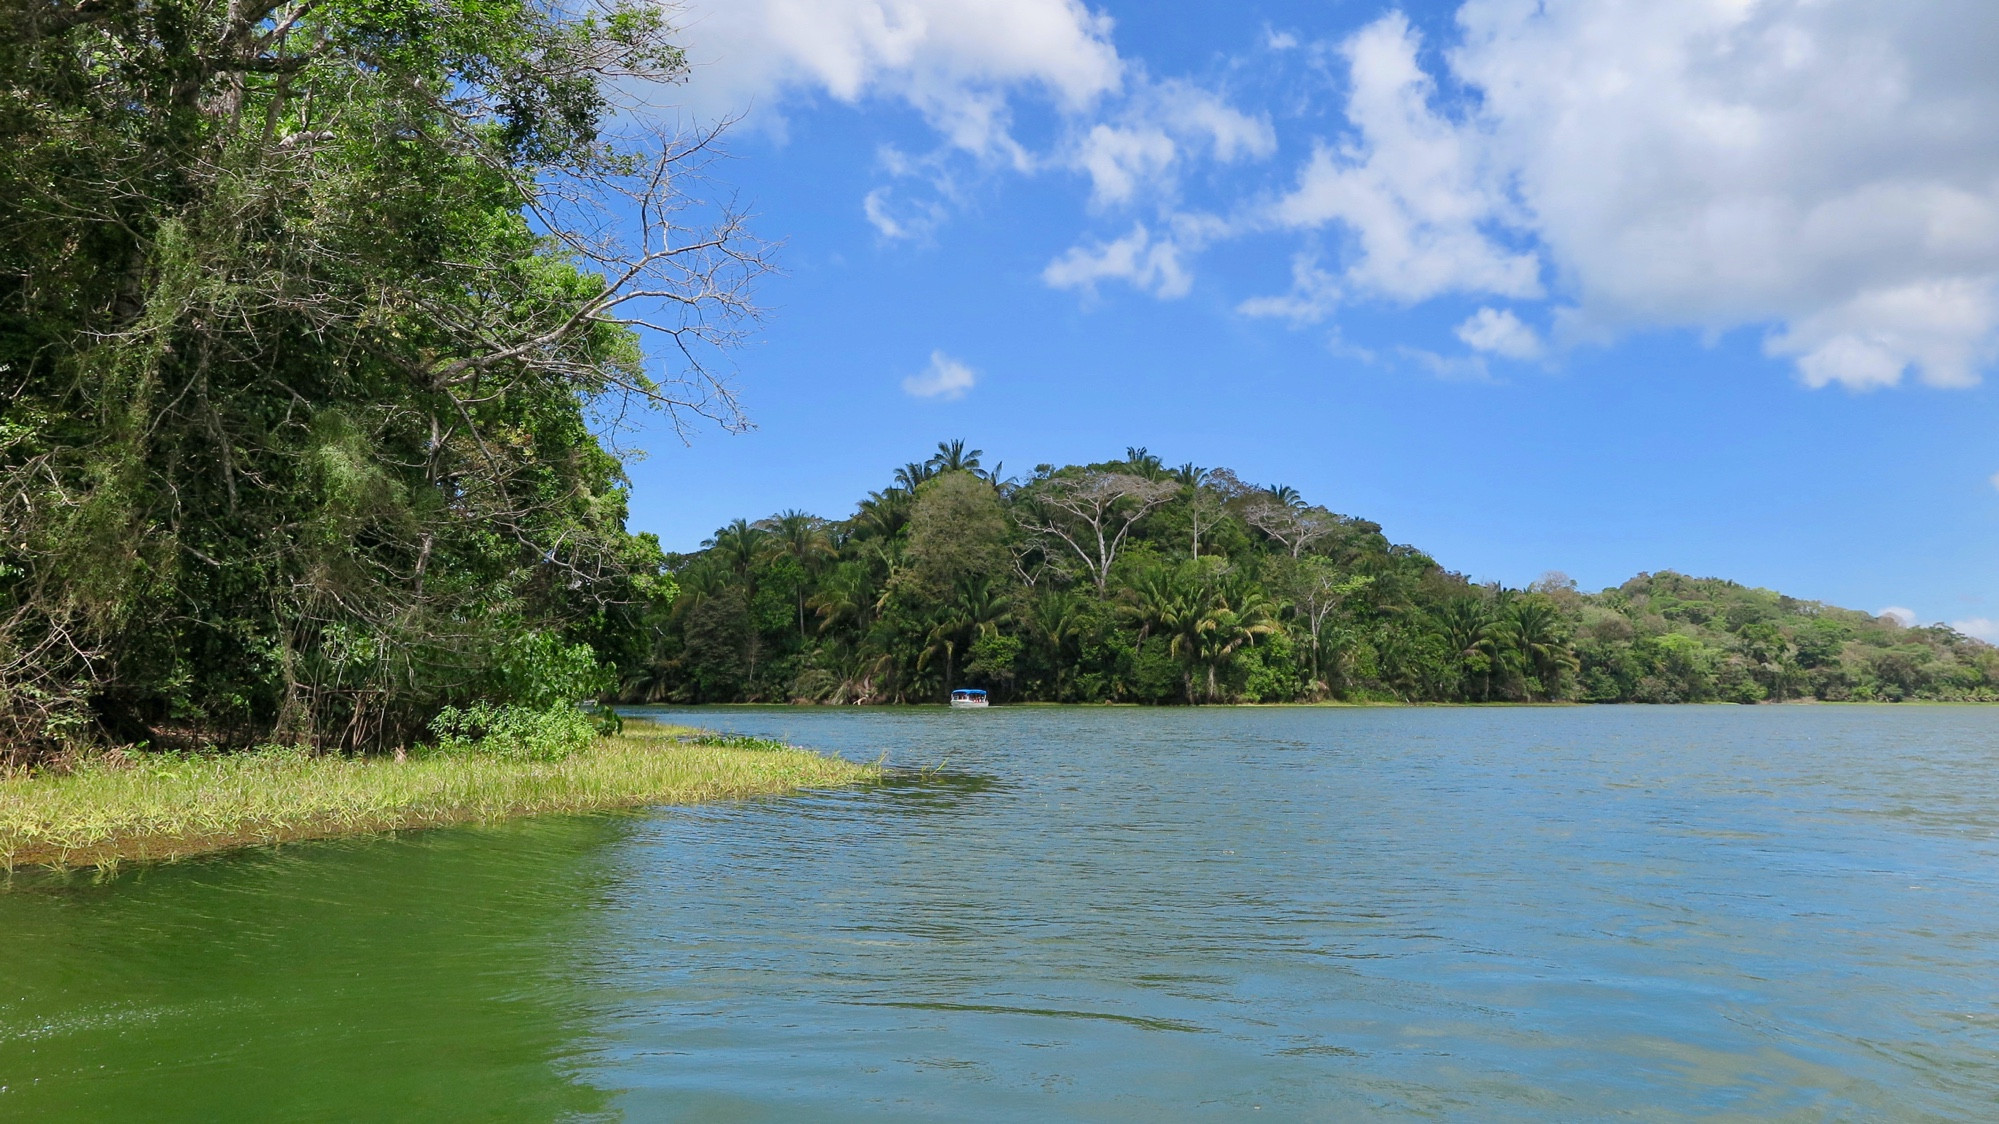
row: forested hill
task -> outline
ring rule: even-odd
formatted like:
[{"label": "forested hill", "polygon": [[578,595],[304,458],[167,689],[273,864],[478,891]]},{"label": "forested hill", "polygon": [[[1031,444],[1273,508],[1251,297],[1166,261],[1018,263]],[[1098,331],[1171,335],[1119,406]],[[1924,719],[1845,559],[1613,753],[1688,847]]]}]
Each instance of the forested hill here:
[{"label": "forested hill", "polygon": [[1592,595],[1555,573],[1522,590],[1472,582],[1411,547],[1390,544],[1377,524],[1311,504],[1290,488],[1251,486],[1226,469],[1170,468],[1140,447],[1104,464],[1038,467],[1023,480],[983,469],[980,452],[953,441],[926,462],[907,464],[842,521],[796,511],[722,527],[701,551],[669,560],[682,593],[659,623],[651,659],[624,680],[627,701],[937,702],[953,686],[985,687],[1002,700],[1183,703],[1326,700],[1531,701],[1999,700],[1999,650],[1942,626],[1923,628],[1715,579],[1656,572]]}]

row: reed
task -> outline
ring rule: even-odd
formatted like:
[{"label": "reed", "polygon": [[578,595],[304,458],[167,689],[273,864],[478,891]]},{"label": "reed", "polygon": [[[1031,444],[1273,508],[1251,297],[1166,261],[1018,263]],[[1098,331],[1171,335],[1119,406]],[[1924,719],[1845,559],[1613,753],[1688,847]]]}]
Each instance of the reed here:
[{"label": "reed", "polygon": [[63,774],[18,775],[0,780],[0,866],[74,867],[172,859],[241,847],[553,812],[572,812],[651,804],[683,804],[851,784],[879,777],[879,765],[860,765],[809,751],[679,728],[636,723],[560,761],[521,761],[476,754],[424,754],[404,760],[315,756],[284,750],[215,755],[139,756],[88,763]]}]

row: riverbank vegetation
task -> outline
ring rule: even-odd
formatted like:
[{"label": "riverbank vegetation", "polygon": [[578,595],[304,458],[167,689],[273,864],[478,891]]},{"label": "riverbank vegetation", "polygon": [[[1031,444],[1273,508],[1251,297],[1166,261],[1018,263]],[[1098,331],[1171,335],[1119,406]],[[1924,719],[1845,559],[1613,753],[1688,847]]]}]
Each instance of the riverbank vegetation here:
[{"label": "riverbank vegetation", "polygon": [[491,746],[450,746],[397,758],[315,754],[302,749],[270,749],[223,754],[112,753],[78,761],[65,770],[0,776],[0,866],[101,866],[121,861],[168,859],[241,847],[556,812],[574,812],[652,804],[682,804],[858,783],[879,776],[880,769],[773,743],[636,723],[625,732],[595,739],[569,753],[506,753]]},{"label": "riverbank vegetation", "polygon": [[1344,700],[1659,702],[1924,699],[1999,700],[1999,650],[1942,626],[1923,627],[1714,579],[1654,572],[1593,594],[1552,573],[1522,590],[1472,582],[1415,548],[1391,543],[1377,524],[1312,504],[1289,487],[1252,485],[1228,470],[1166,465],[1142,447],[1094,465],[1040,466],[1017,479],[981,465],[982,452],[952,441],[926,461],[906,464],[844,520],[793,512],[722,527],[702,551],[669,558],[681,597],[654,615],[654,646],[641,666],[628,668],[619,693],[629,701],[899,702],[940,700],[952,686],[982,686],[1003,700],[1168,703]]},{"label": "riverbank vegetation", "polygon": [[693,195],[711,137],[656,135],[616,110],[688,72],[657,5],[613,0],[571,8],[518,0],[323,5],[304,0],[171,0],[157,4],[9,3],[0,49],[0,525],[0,764],[38,761],[82,742],[176,748],[296,743],[327,752],[386,752],[418,740],[444,707],[565,706],[612,683],[609,669],[645,652],[643,621],[673,594],[656,541],[625,530],[626,482],[614,437],[631,410],[659,409],[672,423],[740,420],[706,359],[753,315],[746,289],[763,264],[735,214]]}]

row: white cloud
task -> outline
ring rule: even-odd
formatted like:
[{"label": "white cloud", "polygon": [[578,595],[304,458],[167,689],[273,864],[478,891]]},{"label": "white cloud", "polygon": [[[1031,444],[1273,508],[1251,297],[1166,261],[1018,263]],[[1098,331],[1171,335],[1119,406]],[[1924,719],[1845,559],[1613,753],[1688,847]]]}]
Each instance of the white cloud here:
[{"label": "white cloud", "polygon": [[1510,310],[1495,310],[1489,307],[1482,307],[1456,329],[1456,337],[1475,350],[1513,359],[1526,360],[1539,356],[1543,350],[1540,338],[1532,328],[1524,323]]},{"label": "white cloud", "polygon": [[1401,356],[1416,363],[1433,376],[1446,381],[1489,381],[1491,376],[1484,356],[1447,356],[1424,349],[1405,346],[1397,350]]},{"label": "white cloud", "polygon": [[1182,247],[1169,237],[1155,238],[1143,223],[1138,223],[1124,237],[1090,246],[1075,246],[1045,267],[1042,276],[1045,283],[1058,289],[1074,289],[1093,294],[1099,281],[1119,279],[1165,300],[1185,296],[1191,287],[1191,276],[1181,263]]},{"label": "white cloud", "polygon": [[1110,41],[1111,21],[1076,0],[695,0],[677,14],[695,71],[687,92],[711,115],[741,112],[751,105],[768,112],[788,96],[825,94],[850,105],[875,96],[896,98],[914,107],[956,148],[1025,164],[1029,158],[1011,136],[1007,94],[1018,87],[1036,87],[1069,111],[1079,111],[1122,86],[1125,65]]},{"label": "white cloud", "polygon": [[1117,127],[1098,123],[1090,129],[1081,142],[1075,161],[1091,177],[1094,201],[1101,205],[1128,202],[1137,191],[1141,183],[1165,172],[1178,158],[1178,146],[1158,127]]},{"label": "white cloud", "polygon": [[1349,65],[1352,85],[1345,113],[1357,136],[1338,147],[1320,144],[1298,178],[1295,188],[1272,206],[1269,218],[1285,228],[1316,229],[1337,222],[1352,233],[1357,250],[1344,276],[1350,288],[1412,303],[1450,292],[1486,293],[1521,298],[1540,297],[1539,260],[1531,253],[1508,249],[1488,233],[1506,211],[1502,185],[1485,159],[1479,136],[1431,110],[1436,83],[1417,66],[1418,37],[1400,12],[1381,18],[1344,42],[1339,51]]},{"label": "white cloud", "polygon": [[[884,162],[890,176],[946,180],[945,157],[1027,173],[1062,168],[1089,176],[1093,205],[1114,208],[1157,196],[1170,210],[1182,170],[1196,158],[1226,163],[1269,157],[1277,145],[1268,117],[1242,112],[1216,93],[1181,79],[1156,80],[1120,55],[1111,40],[1112,20],[1077,0],[693,0],[677,18],[694,67],[686,92],[696,113],[711,117],[751,112],[752,121],[781,130],[785,105],[824,96],[853,106],[874,99],[898,101],[917,110],[940,137],[941,148],[930,156]],[[948,184],[934,182],[937,199],[900,205],[880,186],[861,201],[865,216],[886,239],[923,237],[940,225],[956,198]],[[1050,151],[1033,153],[1014,136],[1013,105],[1019,97],[1044,99],[1060,114]]]},{"label": "white cloud", "polygon": [[[1554,288],[1552,342],[1566,346],[1654,328],[1763,329],[1767,354],[1794,363],[1803,384],[1866,390],[1914,380],[1941,387],[1970,386],[1999,355],[1999,105],[1999,4],[1969,0],[1897,4],[1842,0],[1463,0],[1439,70],[1425,71],[1409,20],[1392,11],[1328,50],[1264,25],[1252,51],[1264,67],[1343,63],[1348,81],[1334,132],[1317,139],[1275,200],[1235,179],[1228,233],[1274,228],[1303,234],[1301,250],[1325,245],[1326,263],[1293,269],[1293,291],[1241,302],[1244,314],[1314,320],[1359,297],[1415,303],[1454,293],[1526,303]],[[1086,176],[1093,208],[1176,212],[1196,161],[1225,165],[1270,158],[1278,138],[1267,113],[1186,81],[1151,78],[1141,60],[1119,55],[1110,19],[1081,0],[696,0],[677,15],[696,70],[685,92],[708,117],[749,107],[772,121],[798,100],[898,101],[921,114],[957,165]],[[1203,239],[1134,233],[1079,246],[1047,267],[1048,283],[1084,290],[1116,278],[1168,299],[1186,293]],[[861,201],[863,212],[886,239],[921,237],[949,212],[954,195],[900,182]],[[1014,106],[1037,98],[1057,111],[1046,151],[1030,151],[1015,135]]]},{"label": "white cloud", "polygon": [[929,365],[922,372],[905,378],[902,383],[903,391],[915,397],[931,399],[952,400],[963,398],[976,384],[976,375],[967,365],[950,357],[939,349],[931,353]]},{"label": "white cloud", "polygon": [[1994,329],[1999,327],[1999,300],[1995,300],[1994,281],[1958,279],[1927,282],[1864,293],[1843,304],[1802,318],[1766,341],[1771,354],[1796,355],[1800,374],[1807,384],[1818,388],[1837,381],[1855,390],[1895,385],[1911,363],[1920,369],[1926,382],[1943,387],[1964,387],[1978,383],[1977,367],[1989,356]]},{"label": "white cloud", "polygon": [[1875,616],[1894,619],[1904,627],[1913,627],[1917,619],[1915,612],[1905,607],[1895,606],[1890,606],[1876,610]]},{"label": "white cloud", "polygon": [[1269,157],[1276,151],[1276,136],[1267,116],[1246,114],[1230,105],[1218,94],[1184,81],[1169,79],[1148,85],[1144,100],[1149,112],[1177,133],[1206,148],[1216,160],[1225,163]]},{"label": "white cloud", "polygon": [[1961,633],[1990,643],[1999,644],[1999,621],[1988,618],[1970,618],[1950,622],[1950,627]]},{"label": "white cloud", "polygon": [[1999,489],[1999,473],[1996,473],[1989,478],[1989,482],[1997,489]]},{"label": "white cloud", "polygon": [[1606,329],[1679,325],[1713,331],[1775,323],[1767,350],[1795,360],[1805,383],[1862,389],[1895,384],[1910,368],[1932,386],[1968,386],[1991,356],[1999,319],[1999,92],[1991,60],[1999,49],[1999,4],[1878,4],[1855,0],[1548,0],[1469,0],[1458,13],[1464,42],[1448,55],[1452,71],[1479,93],[1480,114],[1459,136],[1475,135],[1515,185],[1522,218],[1578,301],[1572,323]]},{"label": "white cloud", "polygon": [[1341,295],[1339,279],[1328,271],[1320,267],[1317,254],[1299,253],[1292,260],[1292,291],[1286,295],[1254,297],[1244,300],[1237,307],[1238,313],[1253,317],[1275,317],[1289,319],[1295,324],[1314,322],[1328,316],[1337,305]]},{"label": "white cloud", "polygon": [[[1352,252],[1341,278],[1345,291],[1417,302],[1449,291],[1530,299],[1546,271],[1568,303],[1553,316],[1563,342],[1606,341],[1627,330],[1677,326],[1712,334],[1749,325],[1767,328],[1766,352],[1795,362],[1801,382],[1861,390],[1894,385],[1911,375],[1935,387],[1971,386],[1999,352],[1999,134],[1989,124],[1999,117],[1999,5],[1976,2],[1881,4],[1844,0],[1469,0],[1457,12],[1461,41],[1445,53],[1450,76],[1470,92],[1460,112],[1440,107],[1437,80],[1417,64],[1417,37],[1399,12],[1375,20],[1337,48],[1349,71],[1345,139],[1320,143],[1268,217],[1281,226],[1350,231]],[[1247,305],[1244,310],[1330,309],[1303,290]]]},{"label": "white cloud", "polygon": [[1143,190],[1170,196],[1176,186],[1177,171],[1190,158],[1203,154],[1223,164],[1268,157],[1276,150],[1276,135],[1267,118],[1243,113],[1213,92],[1180,80],[1153,81],[1139,74],[1131,81],[1132,93],[1113,123],[1096,123],[1079,135],[1068,161],[1071,166],[1090,175],[1093,203],[1100,206],[1128,203]]},{"label": "white cloud", "polygon": [[893,188],[884,186],[873,189],[863,199],[863,212],[868,221],[885,238],[891,240],[922,239],[933,233],[946,217],[946,209],[940,201],[932,200],[911,202],[895,200]]}]

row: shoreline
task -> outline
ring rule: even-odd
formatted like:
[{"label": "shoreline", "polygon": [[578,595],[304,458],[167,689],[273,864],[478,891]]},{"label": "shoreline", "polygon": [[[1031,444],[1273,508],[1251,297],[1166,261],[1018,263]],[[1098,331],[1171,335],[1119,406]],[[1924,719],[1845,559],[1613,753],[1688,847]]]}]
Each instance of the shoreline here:
[{"label": "shoreline", "polygon": [[[1999,706],[1999,700],[1951,699],[1907,699],[1903,700],[1802,698],[1745,703],[1720,700],[1668,703],[1640,702],[1592,702],[1579,700],[1411,701],[1300,701],[1207,703],[1191,705],[1126,702],[1078,702],[1022,701],[991,704],[990,709],[1115,709],[1169,711],[1256,709],[1601,709],[1622,708],[1668,710],[1692,707],[1722,707],[1738,709],[1789,707],[1854,707]],[[624,715],[644,707],[671,712],[749,710],[829,710],[952,709],[945,702],[848,703],[774,702],[654,703],[618,703],[614,708]],[[647,720],[642,713],[627,718],[634,721]]]},{"label": "shoreline", "polygon": [[405,761],[278,754],[223,754],[138,761],[127,767],[0,779],[0,869],[114,867],[125,862],[164,862],[250,847],[428,828],[549,813],[574,813],[649,805],[690,804],[853,784],[879,778],[883,768],[792,747],[745,747],[710,732],[632,719],[627,729],[561,761],[520,761],[470,755],[412,757]]}]

